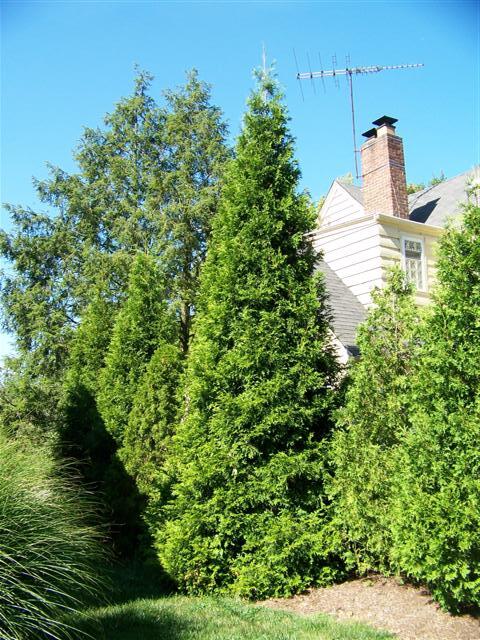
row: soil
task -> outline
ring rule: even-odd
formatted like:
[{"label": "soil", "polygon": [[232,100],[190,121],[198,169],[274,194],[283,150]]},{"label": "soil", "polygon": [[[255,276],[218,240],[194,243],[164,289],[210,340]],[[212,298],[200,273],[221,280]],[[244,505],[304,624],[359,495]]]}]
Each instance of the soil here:
[{"label": "soil", "polygon": [[402,583],[397,579],[375,575],[324,588],[314,589],[304,594],[288,599],[272,599],[259,603],[265,606],[287,610],[306,615],[321,613],[331,614],[339,620],[360,621],[378,629],[390,631],[402,640],[480,640],[480,619],[469,615],[454,616],[442,611],[426,590]]}]

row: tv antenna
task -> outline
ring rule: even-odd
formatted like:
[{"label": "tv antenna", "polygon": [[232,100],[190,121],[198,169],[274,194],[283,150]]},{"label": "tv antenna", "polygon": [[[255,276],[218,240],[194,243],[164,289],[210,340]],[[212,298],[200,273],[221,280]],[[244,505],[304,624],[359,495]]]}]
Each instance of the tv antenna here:
[{"label": "tv antenna", "polygon": [[[349,86],[351,110],[354,154],[356,178],[359,179],[358,164],[358,157],[359,150],[357,149],[353,84],[353,79],[355,76],[381,72],[387,70],[397,70],[424,67],[423,63],[391,65],[378,65],[358,67],[350,67],[350,56],[346,56],[346,67],[342,69],[336,69],[337,61],[335,54],[332,59],[332,68],[324,71],[319,54],[319,58],[321,70],[317,71],[299,72],[296,56],[294,51],[295,60],[297,67],[297,80],[310,80],[314,88],[314,80],[320,78],[322,81],[324,91],[326,91],[325,84],[325,78],[333,78],[336,86],[339,87],[338,76],[346,76]],[[300,83],[301,92],[303,97],[303,91]],[[308,63],[310,69],[310,61],[308,57]]]}]

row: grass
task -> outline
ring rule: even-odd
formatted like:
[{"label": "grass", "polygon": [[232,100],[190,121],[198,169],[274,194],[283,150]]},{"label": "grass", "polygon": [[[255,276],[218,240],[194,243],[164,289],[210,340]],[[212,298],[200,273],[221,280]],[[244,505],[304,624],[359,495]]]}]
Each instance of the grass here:
[{"label": "grass", "polygon": [[226,598],[171,596],[153,600],[141,599],[122,604],[88,611],[89,620],[85,627],[96,640],[286,640],[383,640],[394,637],[387,633],[377,631],[358,623],[340,623],[331,618],[321,615],[307,617],[244,603],[240,601]]},{"label": "grass", "polygon": [[104,561],[104,552],[100,542],[100,534],[84,522],[86,516],[92,516],[92,506],[87,498],[81,494],[63,466],[56,462],[50,453],[23,441],[9,438],[0,427],[0,637],[5,640],[44,638],[55,640],[80,637],[77,629],[65,625],[62,620],[66,612],[78,611],[83,602],[92,600],[101,590],[98,568]]},{"label": "grass", "polygon": [[[119,571],[113,580],[121,587],[117,592],[116,602],[108,606],[88,609],[83,620],[83,629],[97,640],[386,640],[394,637],[385,632],[376,631],[362,624],[340,623],[327,616],[320,615],[307,617],[246,603],[240,600],[222,597],[190,597],[174,595],[164,595],[166,586],[164,576],[160,573],[155,574],[155,569],[129,567]],[[77,618],[76,624],[82,624]]]}]

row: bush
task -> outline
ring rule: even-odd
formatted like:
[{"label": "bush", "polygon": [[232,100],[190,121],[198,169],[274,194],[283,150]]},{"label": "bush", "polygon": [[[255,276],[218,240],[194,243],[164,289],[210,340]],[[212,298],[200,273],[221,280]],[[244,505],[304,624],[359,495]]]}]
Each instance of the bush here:
[{"label": "bush", "polygon": [[354,568],[361,573],[370,570],[389,571],[391,542],[390,525],[390,505],[395,464],[395,451],[401,442],[408,425],[404,405],[418,343],[417,335],[418,321],[411,286],[406,283],[404,274],[398,269],[391,272],[384,289],[372,293],[375,306],[370,311],[365,322],[359,329],[358,342],[362,358],[353,366],[345,406],[338,414],[338,427],[332,440],[330,453],[334,474],[328,493],[333,503],[333,529],[337,544],[349,568]]},{"label": "bush", "polygon": [[480,289],[480,207],[470,206],[465,210],[462,227],[449,229],[441,239],[438,266],[438,286],[431,311],[423,330],[423,346],[418,356],[410,391],[410,430],[398,455],[397,473],[395,479],[395,500],[391,516],[393,533],[392,560],[399,570],[428,584],[437,600],[452,611],[467,606],[480,604]]},{"label": "bush", "polygon": [[83,524],[85,514],[92,513],[92,506],[85,497],[80,496],[74,484],[66,476],[65,469],[39,448],[31,449],[20,440],[9,440],[4,432],[0,429],[0,637],[4,640],[17,640],[43,638],[56,639],[78,637],[79,632],[64,621],[65,613],[78,610],[84,599],[100,592],[99,566],[105,555],[95,528]]}]

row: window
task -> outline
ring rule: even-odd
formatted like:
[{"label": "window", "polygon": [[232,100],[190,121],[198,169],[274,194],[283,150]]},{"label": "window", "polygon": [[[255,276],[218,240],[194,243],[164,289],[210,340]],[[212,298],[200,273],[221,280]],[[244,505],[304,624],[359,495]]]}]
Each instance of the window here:
[{"label": "window", "polygon": [[424,260],[423,243],[421,239],[409,238],[403,238],[402,243],[403,263],[408,281],[413,283],[419,291],[426,291],[426,282],[424,264]]}]

